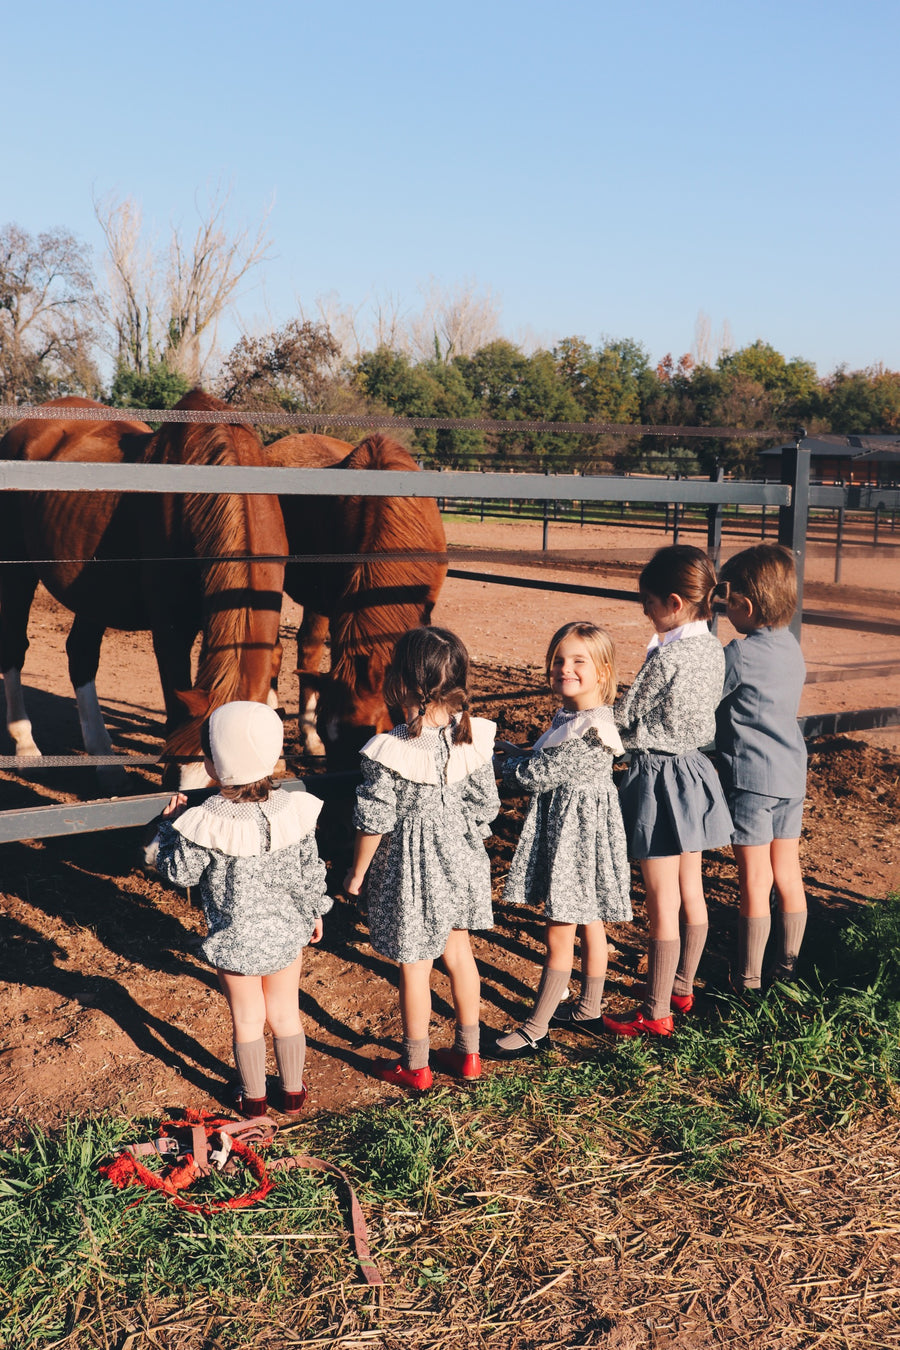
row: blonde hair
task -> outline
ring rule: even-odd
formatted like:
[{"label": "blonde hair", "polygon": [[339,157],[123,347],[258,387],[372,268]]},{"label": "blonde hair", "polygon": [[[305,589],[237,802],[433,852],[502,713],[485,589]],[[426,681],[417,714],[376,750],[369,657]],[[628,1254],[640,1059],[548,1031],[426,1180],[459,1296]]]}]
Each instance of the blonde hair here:
[{"label": "blonde hair", "polygon": [[418,710],[408,723],[410,737],[417,737],[421,734],[423,720],[429,704],[436,704],[459,716],[453,730],[454,743],[467,744],[472,742],[468,684],[468,653],[462,641],[449,630],[430,626],[411,629],[402,635],[396,645],[384,679],[384,695],[387,703],[396,707],[418,706]]},{"label": "blonde hair", "polygon": [[726,601],[735,597],[749,600],[759,618],[760,626],[778,628],[787,626],[796,610],[797,600],[797,583],[795,561],[792,552],[785,545],[761,543],[740,552],[726,561],[720,570],[718,592]]},{"label": "blonde hair", "polygon": [[588,621],[576,621],[565,625],[554,634],[548,647],[545,662],[545,671],[549,683],[552,664],[559,646],[569,636],[577,636],[583,641],[593,662],[600,686],[600,695],[603,703],[610,706],[615,700],[617,688],[617,675],[614,644],[610,634],[604,629]]},{"label": "blonde hair", "polygon": [[717,585],[715,573],[711,561],[703,550],[691,545],[671,545],[657,550],[641,572],[639,580],[640,589],[663,601],[673,594],[679,595],[692,612],[695,619],[708,620],[712,617],[712,600]]}]

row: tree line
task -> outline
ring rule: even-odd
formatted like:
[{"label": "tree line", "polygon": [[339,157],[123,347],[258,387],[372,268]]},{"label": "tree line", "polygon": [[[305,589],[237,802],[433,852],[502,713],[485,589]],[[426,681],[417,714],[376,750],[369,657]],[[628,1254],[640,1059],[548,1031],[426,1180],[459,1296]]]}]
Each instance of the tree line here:
[{"label": "tree line", "polygon": [[[366,334],[360,333],[359,314],[325,303],[260,336],[244,336],[224,357],[217,352],[217,329],[249,274],[264,264],[271,248],[265,229],[231,232],[224,223],[227,200],[215,199],[201,215],[193,238],[174,228],[162,248],[148,241],[137,204],[110,200],[93,204],[107,249],[100,277],[86,245],[63,228],[32,235],[11,223],[0,229],[0,403],[40,402],[66,395],[83,395],[120,407],[169,408],[197,382],[237,407],[321,415],[320,431],[330,432],[329,416],[358,418],[358,426],[335,433],[358,440],[373,415],[733,428],[769,434],[772,439],[553,433],[430,428],[397,434],[424,465],[608,472],[700,473],[719,463],[727,472],[748,477],[758,472],[757,452],[803,426],[812,433],[888,433],[900,430],[900,373],[879,366],[819,376],[812,361],[785,357],[764,340],[711,356],[704,341],[697,354],[652,361],[643,344],[631,338],[604,338],[594,346],[581,336],[564,337],[550,349],[529,350],[501,335],[493,301],[469,285],[449,294],[433,283],[421,311],[409,318],[396,303],[380,304]],[[263,427],[264,438],[284,433]]]}]

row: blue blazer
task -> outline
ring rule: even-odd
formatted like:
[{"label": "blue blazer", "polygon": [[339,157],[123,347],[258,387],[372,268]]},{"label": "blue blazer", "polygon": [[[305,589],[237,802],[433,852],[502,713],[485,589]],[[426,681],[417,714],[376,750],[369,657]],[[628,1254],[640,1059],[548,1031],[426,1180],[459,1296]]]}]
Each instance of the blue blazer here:
[{"label": "blue blazer", "polygon": [[781,798],[801,798],[805,795],[807,750],[796,718],[807,669],[798,643],[789,629],[763,627],[731,642],[725,648],[726,669],[723,696],[716,713],[716,749],[726,792],[735,789]]}]

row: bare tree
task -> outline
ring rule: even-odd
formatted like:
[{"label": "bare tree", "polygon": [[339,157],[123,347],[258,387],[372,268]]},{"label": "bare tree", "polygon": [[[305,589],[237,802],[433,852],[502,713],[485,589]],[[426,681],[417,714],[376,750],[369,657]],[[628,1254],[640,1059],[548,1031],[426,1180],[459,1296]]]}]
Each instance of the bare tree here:
[{"label": "bare tree", "polygon": [[[263,220],[254,236],[248,228],[230,237],[223,223],[228,200],[227,194],[224,199],[213,198],[206,216],[201,216],[192,246],[188,251],[177,229],[173,229],[170,241],[166,292],[167,324],[166,362],[192,381],[200,379],[215,339],[218,321],[233,299],[240,284],[251,270],[267,258],[271,244]],[[206,342],[205,357],[201,346],[204,338]]]},{"label": "bare tree", "polygon": [[409,326],[412,351],[419,359],[450,361],[453,357],[470,355],[495,339],[499,333],[499,316],[496,303],[490,290],[479,295],[473,281],[467,281],[448,291],[433,279],[427,289],[423,311]]},{"label": "bare tree", "polygon": [[99,382],[91,354],[95,331],[96,311],[88,247],[60,228],[32,236],[13,223],[0,230],[0,396],[4,401],[45,399],[69,393],[95,393]]},{"label": "bare tree", "polygon": [[694,354],[697,365],[710,366],[712,362],[711,324],[709,315],[700,309],[695,322],[694,345]]},{"label": "bare tree", "polygon": [[141,207],[131,199],[119,202],[112,198],[94,202],[95,213],[106,240],[110,286],[105,312],[117,363],[141,374],[157,363],[195,383],[204,375],[214,346],[218,322],[234,300],[238,288],[249,272],[267,258],[270,244],[264,220],[254,234],[249,228],[233,235],[224,224],[229,197],[217,194],[202,213],[192,242],[188,245],[176,225],[172,227],[167,249],[161,252],[153,241],[145,240]]},{"label": "bare tree", "polygon": [[121,202],[109,197],[105,202],[94,201],[94,211],[107,245],[106,269],[108,293],[97,298],[105,319],[114,336],[113,353],[118,367],[124,367],[141,375],[146,374],[155,357],[153,342],[153,324],[161,309],[153,246],[143,239],[142,209],[132,198]]}]

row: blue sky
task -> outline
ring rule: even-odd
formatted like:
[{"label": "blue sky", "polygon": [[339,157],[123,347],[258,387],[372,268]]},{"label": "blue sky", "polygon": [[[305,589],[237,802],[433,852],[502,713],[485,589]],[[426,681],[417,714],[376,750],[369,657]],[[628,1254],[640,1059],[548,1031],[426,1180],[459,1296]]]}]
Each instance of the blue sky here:
[{"label": "blue sky", "polygon": [[415,310],[429,281],[491,293],[508,337],[549,346],[564,335],[632,337],[654,358],[691,349],[698,313],[707,314],[714,339],[727,322],[735,347],[762,337],[788,356],[805,356],[825,375],[838,364],[900,368],[899,170],[898,0],[683,3],[502,0],[294,3],[159,3],[144,7],[51,1],[4,14],[4,174],[0,218],[34,232],[61,224],[103,253],[91,197],[134,197],[162,237],[174,221],[188,234],[215,189],[230,189],[229,221],[255,230],[266,208],[273,255],[239,299],[240,322],[251,331],[275,326],[328,293],[354,309],[391,296]]}]

